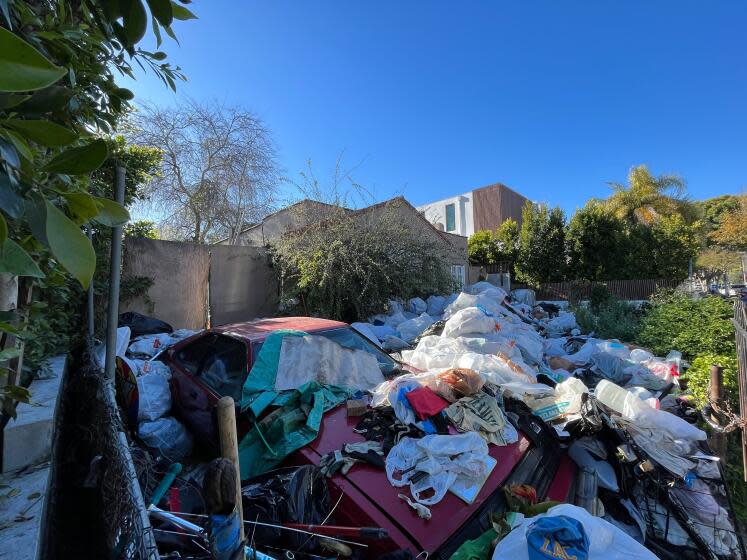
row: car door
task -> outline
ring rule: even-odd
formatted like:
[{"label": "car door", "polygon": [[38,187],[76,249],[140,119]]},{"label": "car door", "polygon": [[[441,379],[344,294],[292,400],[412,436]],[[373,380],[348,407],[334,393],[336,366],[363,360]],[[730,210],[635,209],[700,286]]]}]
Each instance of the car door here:
[{"label": "car door", "polygon": [[220,397],[228,395],[239,401],[243,384],[248,370],[248,349],[244,342],[228,336],[212,333],[207,334],[174,351],[171,356],[171,365],[174,372],[173,391],[178,414],[189,428],[200,444],[214,451],[218,446],[218,441],[215,406]]}]

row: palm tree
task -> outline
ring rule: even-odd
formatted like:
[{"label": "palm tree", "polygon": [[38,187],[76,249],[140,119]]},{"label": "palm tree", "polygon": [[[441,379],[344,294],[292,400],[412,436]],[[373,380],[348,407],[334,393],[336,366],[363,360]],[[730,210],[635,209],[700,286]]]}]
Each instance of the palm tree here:
[{"label": "palm tree", "polygon": [[631,225],[636,223],[650,225],[656,221],[658,217],[679,214],[689,223],[697,219],[697,210],[687,197],[684,180],[680,177],[675,175],[660,175],[656,177],[651,174],[646,165],[640,165],[630,169],[628,177],[628,185],[617,183],[609,183],[614,192],[605,202],[606,206],[618,217],[626,221]]}]

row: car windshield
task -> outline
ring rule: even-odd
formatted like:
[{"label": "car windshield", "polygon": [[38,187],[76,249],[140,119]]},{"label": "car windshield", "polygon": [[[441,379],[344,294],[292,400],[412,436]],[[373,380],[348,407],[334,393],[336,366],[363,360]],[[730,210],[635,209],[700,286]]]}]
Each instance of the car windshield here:
[{"label": "car windshield", "polygon": [[400,365],[392,358],[381,350],[366,338],[349,327],[343,327],[330,330],[313,333],[324,337],[337,343],[343,347],[348,349],[363,350],[375,356],[378,362],[382,374],[387,377],[394,375],[400,372]]}]

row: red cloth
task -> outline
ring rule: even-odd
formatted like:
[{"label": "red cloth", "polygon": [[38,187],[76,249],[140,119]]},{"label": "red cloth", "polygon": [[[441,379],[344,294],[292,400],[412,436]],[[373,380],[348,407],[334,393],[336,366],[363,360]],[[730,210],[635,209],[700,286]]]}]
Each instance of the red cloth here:
[{"label": "red cloth", "polygon": [[427,387],[421,387],[405,393],[405,396],[419,419],[423,420],[437,414],[449,406],[449,402]]}]

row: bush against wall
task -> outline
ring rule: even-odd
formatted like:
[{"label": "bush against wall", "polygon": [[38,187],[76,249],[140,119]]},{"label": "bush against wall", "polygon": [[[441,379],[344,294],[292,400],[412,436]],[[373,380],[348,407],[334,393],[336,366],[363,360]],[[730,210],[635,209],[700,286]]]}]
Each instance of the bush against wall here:
[{"label": "bush against wall", "polygon": [[686,360],[693,360],[700,355],[735,355],[734,329],[731,319],[733,315],[733,305],[727,300],[713,296],[708,296],[701,299],[692,299],[688,294],[665,292],[652,298],[652,307],[643,319],[637,342],[651,350],[656,355],[666,355],[672,348],[682,352]]},{"label": "bush against wall", "polygon": [[402,201],[395,199],[373,209],[354,211],[335,205],[323,206],[323,215],[314,215],[319,207],[297,206],[298,211],[311,214],[300,218],[297,223],[308,223],[306,227],[287,234],[270,245],[273,265],[279,277],[283,300],[296,299],[301,312],[350,322],[382,311],[390,297],[408,298],[452,291],[454,287],[443,246],[429,236],[424,235],[417,220],[408,223],[397,210]]}]

